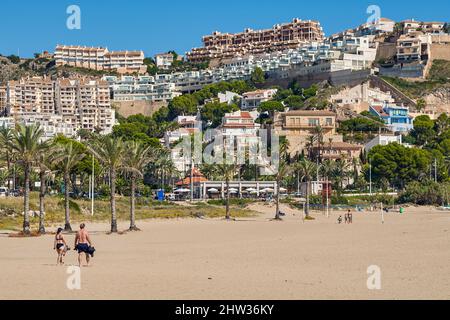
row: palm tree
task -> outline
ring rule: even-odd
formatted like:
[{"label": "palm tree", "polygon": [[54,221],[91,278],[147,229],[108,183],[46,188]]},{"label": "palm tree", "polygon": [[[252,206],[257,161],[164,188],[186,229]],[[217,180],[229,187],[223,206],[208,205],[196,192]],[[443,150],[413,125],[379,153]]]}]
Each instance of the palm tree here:
[{"label": "palm tree", "polygon": [[103,136],[92,142],[88,147],[89,151],[102,162],[105,167],[109,170],[110,186],[110,195],[111,217],[111,233],[118,233],[116,210],[116,203],[115,199],[116,193],[116,179],[118,170],[122,169],[124,157],[126,152],[126,148],[125,144],[121,138],[115,138],[111,136]]},{"label": "palm tree", "polygon": [[[12,153],[11,143],[13,142],[14,136],[13,131],[9,127],[3,126],[4,127],[0,127],[0,148],[4,153],[5,160],[7,165],[7,171],[9,175],[11,171],[11,164],[13,160]],[[8,175],[7,183],[8,189],[11,189],[10,180]]]},{"label": "palm tree", "polygon": [[291,172],[291,168],[287,162],[288,161],[282,160],[281,159],[276,177],[277,182],[276,199],[276,209],[275,220],[277,221],[282,220],[280,216],[280,195],[281,183],[283,179],[284,178]]},{"label": "palm tree", "polygon": [[50,150],[50,144],[46,142],[42,142],[41,145],[40,152],[36,161],[39,167],[40,192],[39,195],[39,234],[45,234],[44,218],[45,208],[44,200],[46,191],[46,179],[52,163],[52,150]]},{"label": "palm tree", "polygon": [[343,189],[343,184],[345,179],[348,174],[349,164],[344,160],[339,160],[335,162],[334,168],[332,174],[333,179],[337,187],[337,190],[339,195],[342,193]]},{"label": "palm tree", "polygon": [[43,146],[40,142],[43,135],[43,130],[37,125],[27,126],[19,125],[13,133],[13,138],[9,145],[10,145],[11,149],[17,153],[24,171],[24,210],[23,233],[26,235],[30,235],[29,203],[30,189],[30,172],[33,165]]},{"label": "palm tree", "polygon": [[130,204],[130,231],[139,231],[136,225],[135,218],[135,197],[136,185],[137,179],[143,177],[143,171],[146,166],[151,160],[150,155],[151,147],[146,146],[142,143],[134,141],[126,144],[126,156],[124,160],[124,170],[130,174],[131,189]]},{"label": "palm tree", "polygon": [[238,164],[233,163],[229,163],[225,159],[224,162],[216,165],[216,171],[218,175],[219,176],[224,180],[225,180],[227,190],[226,197],[226,215],[225,219],[229,220],[231,219],[230,212],[230,181],[233,180],[236,175],[239,168]]},{"label": "palm tree", "polygon": [[301,159],[295,166],[297,171],[299,171],[299,174],[306,183],[306,192],[305,199],[306,197],[305,210],[305,216],[308,217],[309,215],[310,190],[310,185],[313,178],[316,173],[316,165],[315,163],[305,159]]},{"label": "palm tree", "polygon": [[70,212],[69,191],[70,175],[73,170],[86,155],[80,149],[75,146],[74,142],[67,142],[59,145],[59,149],[56,153],[54,157],[56,163],[58,163],[60,170],[63,175],[65,198],[65,231],[72,231],[70,220]]},{"label": "palm tree", "polygon": [[317,154],[316,156],[318,160],[318,162],[321,162],[321,158],[322,154],[321,154],[324,143],[324,129],[319,125],[315,127],[313,131],[314,135],[314,138],[317,144]]}]

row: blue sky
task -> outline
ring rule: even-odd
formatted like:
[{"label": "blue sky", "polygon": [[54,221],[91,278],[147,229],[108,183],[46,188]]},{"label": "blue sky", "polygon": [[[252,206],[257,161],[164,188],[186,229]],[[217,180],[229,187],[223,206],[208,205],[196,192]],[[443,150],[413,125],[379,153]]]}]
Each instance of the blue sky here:
[{"label": "blue sky", "polygon": [[[382,16],[397,20],[412,18],[420,20],[450,21],[450,0],[438,0],[418,1],[390,0],[339,0],[332,1],[326,0],[313,1],[295,0],[225,0],[221,1],[209,0],[174,0],[160,1],[138,0],[21,0],[1,0],[0,9],[0,53],[4,55],[20,52],[21,56],[30,57],[33,53],[45,50],[52,51],[57,43],[97,46],[106,46],[111,50],[144,50],[147,57],[159,52],[171,50],[183,53],[193,47],[201,45],[201,36],[216,30],[224,32],[239,32],[248,27],[255,29],[269,28],[275,24],[290,21],[296,17],[303,19],[315,19],[320,20],[327,35],[365,22],[369,15],[365,12],[368,6],[374,4],[381,8]],[[81,10],[81,30],[70,30],[65,26],[68,15],[65,11],[69,5],[78,5]]]}]

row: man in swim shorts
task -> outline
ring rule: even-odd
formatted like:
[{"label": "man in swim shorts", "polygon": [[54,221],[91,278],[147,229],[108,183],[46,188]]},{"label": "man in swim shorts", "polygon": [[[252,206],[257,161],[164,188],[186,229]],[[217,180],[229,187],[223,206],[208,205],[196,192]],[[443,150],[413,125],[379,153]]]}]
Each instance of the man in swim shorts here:
[{"label": "man in swim shorts", "polygon": [[78,252],[78,260],[80,268],[82,265],[82,255],[84,254],[86,258],[86,262],[88,267],[89,265],[90,257],[89,253],[89,249],[93,246],[92,242],[86,229],[86,227],[84,223],[80,224],[80,229],[77,233],[75,239],[75,247]]}]

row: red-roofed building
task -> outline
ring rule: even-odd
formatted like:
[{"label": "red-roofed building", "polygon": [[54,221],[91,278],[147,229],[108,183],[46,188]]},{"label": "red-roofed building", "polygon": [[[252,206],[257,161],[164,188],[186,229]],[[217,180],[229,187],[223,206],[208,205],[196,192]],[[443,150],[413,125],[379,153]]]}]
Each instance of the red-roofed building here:
[{"label": "red-roofed building", "polygon": [[[194,168],[192,174],[192,180],[194,184],[194,185],[198,185],[201,183],[206,182],[208,181],[200,171],[198,168]],[[178,181],[176,184],[177,187],[183,187],[190,188],[191,186],[191,181],[190,172],[189,172],[187,177],[182,180]]]},{"label": "red-roofed building", "polygon": [[225,137],[257,137],[260,125],[255,123],[255,121],[259,116],[257,112],[237,111],[238,112],[226,114],[222,120],[222,124],[220,128],[222,132]]}]

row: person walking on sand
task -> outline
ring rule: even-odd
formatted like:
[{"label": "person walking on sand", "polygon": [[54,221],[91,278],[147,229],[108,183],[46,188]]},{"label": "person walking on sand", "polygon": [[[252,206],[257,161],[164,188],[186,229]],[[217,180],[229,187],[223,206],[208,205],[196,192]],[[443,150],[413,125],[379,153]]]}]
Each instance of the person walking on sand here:
[{"label": "person walking on sand", "polygon": [[58,255],[57,260],[57,265],[62,264],[60,265],[64,265],[63,258],[65,255],[67,251],[67,245],[65,240],[62,234],[63,229],[62,228],[58,228],[54,241],[54,251],[55,249]]},{"label": "person walking on sand", "polygon": [[83,266],[82,265],[82,258],[83,254],[84,254],[86,258],[86,262],[87,266],[89,266],[90,256],[90,248],[93,245],[88,233],[86,229],[86,227],[84,223],[80,224],[80,229],[77,233],[75,239],[75,248],[78,252],[78,259],[79,267]]},{"label": "person walking on sand", "polygon": [[348,223],[351,224],[353,223],[353,214],[352,214],[350,209],[349,209],[347,214],[348,216]]}]

